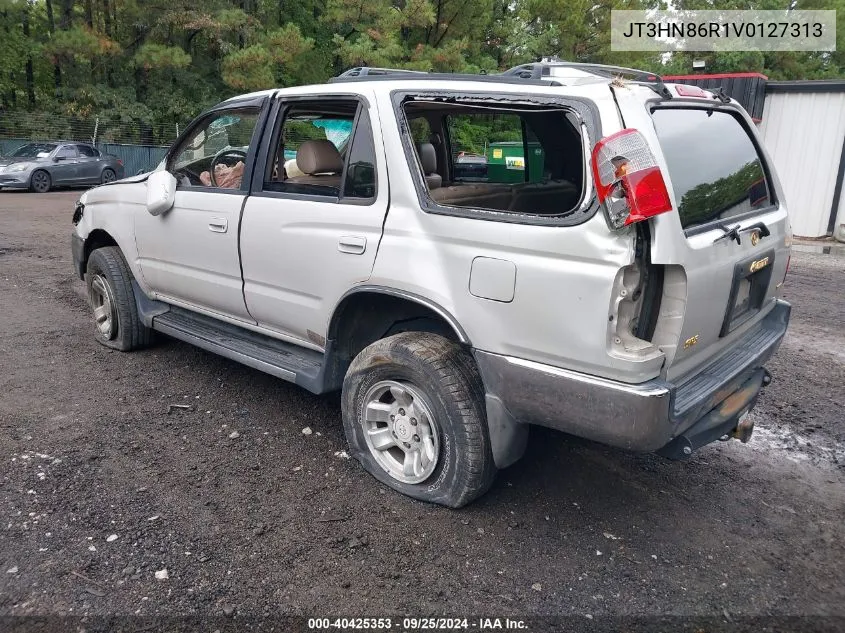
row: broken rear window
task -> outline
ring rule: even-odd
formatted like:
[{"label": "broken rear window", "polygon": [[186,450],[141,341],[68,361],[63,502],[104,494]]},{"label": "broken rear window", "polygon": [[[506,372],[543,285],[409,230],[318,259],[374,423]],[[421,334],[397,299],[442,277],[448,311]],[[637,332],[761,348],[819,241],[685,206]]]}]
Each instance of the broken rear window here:
[{"label": "broken rear window", "polygon": [[432,200],[441,206],[490,210],[502,212],[548,216],[566,215],[578,207],[583,192],[584,164],[582,141],[574,115],[564,108],[504,104],[498,105],[429,101],[406,101],[403,108],[414,132],[424,126],[428,134],[414,133],[414,146],[417,153],[417,168]]}]

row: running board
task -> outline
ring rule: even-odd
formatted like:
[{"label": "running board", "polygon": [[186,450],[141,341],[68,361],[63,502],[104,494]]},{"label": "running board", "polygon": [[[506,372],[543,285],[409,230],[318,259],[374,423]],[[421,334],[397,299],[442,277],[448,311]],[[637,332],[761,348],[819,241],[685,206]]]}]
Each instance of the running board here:
[{"label": "running board", "polygon": [[323,393],[323,353],[301,347],[206,316],[171,306],[168,311],[152,316],[152,329],[261,371],[301,386],[315,393]]}]

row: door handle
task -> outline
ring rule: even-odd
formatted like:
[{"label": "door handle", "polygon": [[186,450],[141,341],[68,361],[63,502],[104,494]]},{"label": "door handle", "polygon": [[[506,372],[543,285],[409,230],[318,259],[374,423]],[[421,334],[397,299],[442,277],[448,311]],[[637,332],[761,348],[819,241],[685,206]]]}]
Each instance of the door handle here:
[{"label": "door handle", "polygon": [[228,224],[227,219],[223,218],[213,218],[211,222],[209,222],[208,227],[210,231],[216,232],[223,233],[227,232]]},{"label": "door handle", "polygon": [[339,238],[338,249],[341,252],[351,254],[363,254],[366,249],[366,237],[358,236],[343,236]]}]

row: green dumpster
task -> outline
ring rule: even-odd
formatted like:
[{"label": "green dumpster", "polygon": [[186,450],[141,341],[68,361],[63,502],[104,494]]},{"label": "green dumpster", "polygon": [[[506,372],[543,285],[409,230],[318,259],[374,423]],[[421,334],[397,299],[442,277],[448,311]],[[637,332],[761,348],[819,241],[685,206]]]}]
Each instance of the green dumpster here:
[{"label": "green dumpster", "polygon": [[[513,141],[493,142],[488,146],[487,157],[487,174],[489,182],[512,183],[526,182],[524,149],[523,142]],[[544,168],[544,153],[539,141],[528,142],[528,182],[542,182]]]}]

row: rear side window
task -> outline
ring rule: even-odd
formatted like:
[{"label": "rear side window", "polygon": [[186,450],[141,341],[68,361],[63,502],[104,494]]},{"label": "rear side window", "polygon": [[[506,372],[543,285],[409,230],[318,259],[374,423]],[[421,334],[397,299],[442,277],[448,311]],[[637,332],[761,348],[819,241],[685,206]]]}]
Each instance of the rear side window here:
[{"label": "rear side window", "polygon": [[98,157],[100,153],[96,149],[90,146],[86,145],[76,145],[77,149],[82,157]]},{"label": "rear side window", "polygon": [[78,158],[78,154],[75,146],[68,145],[61,148],[56,155],[56,158],[69,159],[74,158]]},{"label": "rear side window", "polygon": [[409,120],[411,133],[415,144],[428,143],[432,141],[432,133],[429,122],[422,116]]},{"label": "rear side window", "polygon": [[[492,98],[465,102],[453,100],[434,101],[423,99],[406,101],[402,106],[407,120],[411,122],[411,135],[417,160],[410,167],[417,172],[429,195],[422,202],[437,205],[425,207],[442,214],[449,207],[525,215],[566,217],[578,209],[584,189],[584,149],[576,115],[565,107],[505,102],[497,103]],[[429,122],[428,142],[423,142],[425,135],[414,130],[414,122],[423,117]]]},{"label": "rear side window", "polygon": [[738,118],[729,112],[698,109],[667,108],[654,110],[653,118],[659,140],[666,159],[682,225],[686,229],[768,207],[772,204],[771,193],[760,156],[748,133]]},{"label": "rear side window", "polygon": [[343,194],[343,198],[356,198],[367,199],[375,197],[376,174],[375,169],[375,155],[372,130],[367,110],[361,109],[359,113],[357,125],[346,161],[346,176]]},{"label": "rear side window", "polygon": [[[476,113],[451,115],[447,117],[447,127],[449,135],[453,177],[454,181],[471,181],[475,180],[494,183],[523,183],[526,178],[522,119],[518,115],[509,113],[485,114]],[[542,176],[542,161],[538,170],[538,176]]]}]

